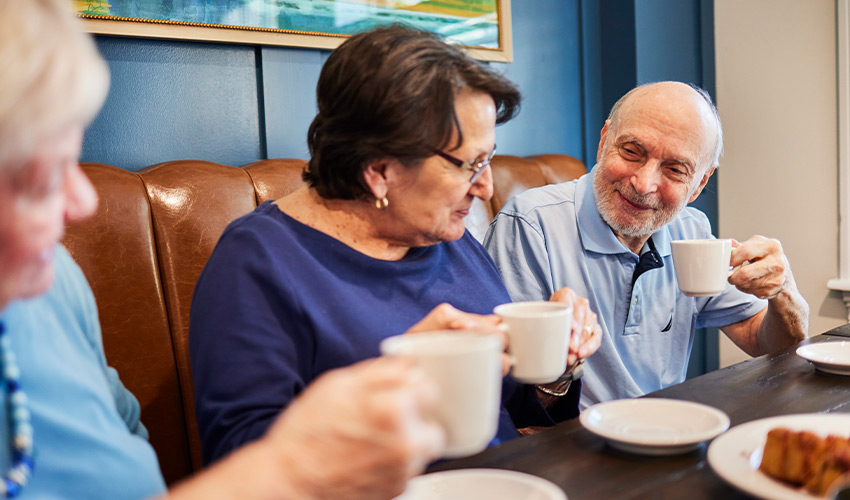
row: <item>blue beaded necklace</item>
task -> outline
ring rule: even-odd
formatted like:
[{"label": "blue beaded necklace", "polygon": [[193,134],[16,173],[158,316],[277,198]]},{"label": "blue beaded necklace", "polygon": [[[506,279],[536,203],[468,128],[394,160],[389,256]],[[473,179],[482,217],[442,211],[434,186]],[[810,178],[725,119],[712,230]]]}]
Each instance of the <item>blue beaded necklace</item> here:
[{"label": "blue beaded necklace", "polygon": [[33,468],[33,430],[30,420],[30,412],[27,407],[27,397],[21,389],[19,381],[20,373],[16,363],[15,355],[11,348],[10,342],[5,330],[5,325],[0,320],[0,364],[2,364],[2,374],[8,396],[13,435],[12,452],[12,464],[0,483],[0,494],[4,498],[14,498],[18,496],[23,488],[27,484]]}]

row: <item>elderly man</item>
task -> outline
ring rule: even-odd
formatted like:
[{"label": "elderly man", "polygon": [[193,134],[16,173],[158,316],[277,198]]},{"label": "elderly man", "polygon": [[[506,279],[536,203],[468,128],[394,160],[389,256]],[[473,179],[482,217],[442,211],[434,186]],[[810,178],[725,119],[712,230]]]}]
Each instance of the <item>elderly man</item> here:
[{"label": "elderly man", "polygon": [[808,336],[808,306],[798,291],[787,259],[778,240],[755,236],[742,243],[733,242],[732,265],[735,269],[724,292],[716,297],[686,297],[677,287],[670,251],[671,240],[711,238],[711,227],[704,213],[685,205],[697,198],[717,166],[722,147],[722,129],[716,109],[705,91],[679,82],[662,82],[636,87],[615,104],[601,132],[596,168],[576,181],[533,189],[508,201],[489,228],[484,242],[496,263],[513,300],[545,300],[558,288],[567,286],[588,299],[604,330],[601,349],[586,361],[581,407],[612,399],[638,396],[683,381],[696,328],[718,327],[751,357],[784,348]]}]

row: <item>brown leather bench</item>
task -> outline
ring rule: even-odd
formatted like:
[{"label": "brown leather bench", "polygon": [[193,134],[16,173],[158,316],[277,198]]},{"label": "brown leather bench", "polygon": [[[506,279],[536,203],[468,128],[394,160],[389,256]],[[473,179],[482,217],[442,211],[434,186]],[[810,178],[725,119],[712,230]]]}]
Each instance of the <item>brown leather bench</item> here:
[{"label": "brown leather bench", "polygon": [[[264,201],[279,198],[303,184],[299,176],[306,162],[292,159],[272,159],[235,167],[200,161],[174,161],[154,165],[134,173],[104,164],[82,164],[101,197],[98,210],[92,218],[70,226],[63,242],[84,271],[97,300],[108,362],[118,370],[124,383],[140,401],[143,420],[169,485],[201,468],[200,442],[194,416],[193,390],[188,349],[189,313],[194,284],[226,225]],[[467,228],[481,240],[493,215],[508,198],[531,187],[570,180],[587,172],[582,162],[566,155],[542,155],[523,158],[501,155],[493,158],[494,196],[488,204],[477,199],[467,219]]]}]

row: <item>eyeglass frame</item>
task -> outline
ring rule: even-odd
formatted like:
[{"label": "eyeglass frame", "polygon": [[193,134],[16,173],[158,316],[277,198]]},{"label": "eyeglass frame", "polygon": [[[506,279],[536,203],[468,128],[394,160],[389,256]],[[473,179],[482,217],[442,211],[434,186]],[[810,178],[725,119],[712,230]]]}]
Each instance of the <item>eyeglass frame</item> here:
[{"label": "eyeglass frame", "polygon": [[436,150],[434,153],[462,170],[472,171],[472,175],[468,182],[475,183],[490,165],[492,159],[495,155],[496,149],[495,143],[493,148],[488,156],[485,160],[476,162],[473,164],[462,160],[442,151]]}]

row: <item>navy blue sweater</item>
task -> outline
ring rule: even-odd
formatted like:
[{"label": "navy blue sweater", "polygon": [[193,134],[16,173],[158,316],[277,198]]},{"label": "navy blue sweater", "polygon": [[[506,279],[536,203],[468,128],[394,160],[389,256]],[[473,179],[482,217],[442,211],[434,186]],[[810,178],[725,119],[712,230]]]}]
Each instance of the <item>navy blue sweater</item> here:
[{"label": "navy blue sweater", "polygon": [[[412,249],[405,258],[394,262],[371,258],[327,235],[298,222],[267,201],[251,213],[231,223],[222,236],[196,285],[191,312],[190,341],[197,419],[203,443],[204,462],[211,463],[241,445],[261,437],[276,417],[311,381],[326,371],[379,355],[379,342],[388,336],[401,334],[444,301],[463,311],[484,314],[511,300],[487,251],[467,232],[459,241]],[[507,377],[503,385],[503,406],[496,443],[516,437],[515,426],[552,425],[554,421],[541,406],[532,387],[519,384]],[[577,406],[570,406],[557,420],[577,414]]]}]

